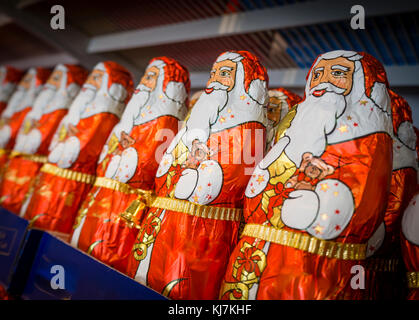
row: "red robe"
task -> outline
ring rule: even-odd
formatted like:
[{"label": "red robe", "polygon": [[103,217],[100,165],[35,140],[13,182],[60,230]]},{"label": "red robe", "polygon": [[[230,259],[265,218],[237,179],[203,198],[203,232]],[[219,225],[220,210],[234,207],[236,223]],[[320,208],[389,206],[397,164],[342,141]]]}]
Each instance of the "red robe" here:
[{"label": "red robe", "polygon": [[[359,298],[363,290],[352,290],[350,286],[351,279],[354,275],[350,269],[355,265],[360,264],[360,260],[345,260],[310,252],[248,236],[243,236],[231,255],[220,293],[221,299],[247,299],[252,286],[259,285],[256,298],[265,300],[300,299],[330,299]],[[352,189],[355,211],[349,223],[340,235],[332,241],[344,243],[359,244],[366,243],[384,217],[385,202],[375,200],[386,198],[388,193],[389,177],[391,170],[392,141],[390,135],[383,133],[377,133],[350,141],[327,146],[321,157],[326,163],[336,168],[335,172],[326,178],[337,179]],[[271,208],[266,212],[260,207],[263,192],[253,198],[246,198],[244,215],[247,224],[271,224],[273,212]],[[280,206],[293,189],[288,189],[279,182],[275,187],[268,182],[266,189],[276,189],[275,195],[269,199],[269,206]],[[290,228],[285,225],[281,228],[297,234],[306,232]],[[265,244],[270,244],[267,255],[262,250]],[[341,213],[337,208],[334,214]]]},{"label": "red robe", "polygon": [[76,179],[70,179],[46,172],[40,171],[39,180],[35,186],[35,191],[31,199],[25,214],[25,218],[29,219],[33,224],[33,226],[61,234],[63,238],[67,238],[71,231],[79,207],[88,193],[94,181],[94,176],[96,168],[96,164],[102,148],[106,140],[112,129],[118,121],[118,117],[113,114],[104,112],[80,120],[76,127],[79,131],[76,135],[80,142],[80,152],[78,157],[71,167],[67,169],[75,173],[80,173],[84,175],[88,181],[87,183]]},{"label": "red robe", "polygon": [[[74,229],[79,225],[83,215],[85,218],[77,245],[81,250],[86,251],[96,258],[120,271],[125,272],[128,259],[138,232],[137,228],[130,227],[119,217],[138,196],[134,193],[124,192],[94,185],[79,211]],[[131,147],[136,149],[138,156],[137,168],[132,178],[125,183],[133,190],[137,188],[144,190],[154,190],[154,178],[159,164],[155,158],[156,152],[167,139],[159,140],[157,133],[162,129],[168,129],[176,134],[179,120],[175,117],[166,115],[134,127],[129,135],[136,140]],[[102,163],[98,164],[97,177],[103,177],[113,154],[108,154]],[[123,147],[119,144],[118,148],[123,152]]]},{"label": "red robe", "polygon": [[[144,253],[145,237],[152,237],[153,247],[149,247],[147,255],[151,255],[147,278],[147,285],[172,299],[216,299],[229,256],[238,239],[239,221],[205,218],[166,209],[163,219],[158,218],[163,210],[152,206],[143,223],[134,246],[134,250],[130,258],[127,272],[129,276],[135,277],[139,264],[146,262],[137,260],[138,256]],[[265,133],[265,128],[259,122],[249,122],[211,135],[206,145],[211,146],[218,145],[219,152],[211,158],[219,162],[223,172],[223,183],[220,193],[209,205],[215,207],[241,208],[244,200],[244,192],[249,176],[245,174],[246,167],[251,170],[255,164],[245,164],[241,161],[237,161],[236,156],[243,160],[244,146],[251,146],[252,150],[256,149],[255,142],[256,131],[262,129]],[[172,166],[166,174],[156,179],[156,194],[161,197],[169,197],[183,170],[179,165]],[[221,155],[229,154],[228,164],[222,164]],[[219,143],[225,141],[226,137],[230,137],[229,143]],[[237,143],[237,139],[241,139],[241,144]]]},{"label": "red robe", "polygon": [[16,111],[10,119],[8,125],[9,125],[11,129],[11,133],[10,138],[7,144],[4,149],[7,152],[0,154],[0,166],[1,170],[0,177],[1,179],[5,172],[5,168],[9,159],[9,156],[8,151],[9,151],[13,148],[19,130],[27,113],[31,110],[32,107],[27,107],[17,113]]},{"label": "red robe", "polygon": [[20,211],[23,203],[31,187],[35,183],[35,178],[46,159],[48,152],[48,148],[54,134],[61,120],[67,112],[67,109],[60,109],[43,115],[38,123],[37,128],[41,133],[41,143],[35,155],[33,156],[29,156],[19,155],[10,159],[4,178],[0,186],[0,195],[3,199],[2,204],[3,207],[12,212],[18,214]]}]

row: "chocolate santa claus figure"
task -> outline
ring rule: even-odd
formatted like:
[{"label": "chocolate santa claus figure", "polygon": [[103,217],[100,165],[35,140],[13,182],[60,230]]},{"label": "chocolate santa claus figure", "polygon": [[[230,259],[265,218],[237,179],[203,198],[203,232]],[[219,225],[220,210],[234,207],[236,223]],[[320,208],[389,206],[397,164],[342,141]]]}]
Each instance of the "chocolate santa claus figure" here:
[{"label": "chocolate santa claus figure", "polygon": [[28,112],[32,109],[35,99],[52,71],[44,68],[31,68],[26,73],[19,83],[18,86],[10,98],[6,108],[1,115],[0,124],[0,168],[2,168],[2,175],[3,175],[10,151],[13,149],[18,132]]},{"label": "chocolate santa claus figure", "polygon": [[10,211],[15,213],[19,213],[31,186],[35,182],[35,178],[41,166],[47,162],[48,147],[55,132],[61,120],[67,112],[69,106],[73,99],[77,94],[87,77],[87,71],[80,67],[72,65],[58,65],[48,79],[42,90],[38,95],[34,102],[32,110],[26,115],[18,134],[10,158],[3,181],[0,187],[0,194],[2,201],[1,205]]},{"label": "chocolate santa claus figure", "polygon": [[220,294],[221,299],[334,299],[351,297],[356,298],[362,290],[356,287],[351,288],[352,268],[366,258],[366,243],[383,220],[391,177],[392,161],[392,130],[390,98],[387,91],[388,85],[384,69],[378,61],[368,54],[342,50],[325,53],[316,59],[308,75],[305,91],[305,99],[282,120],[284,125],[278,141],[267,155],[257,166],[247,186],[244,214],[246,222],[241,239],[230,258]]},{"label": "chocolate santa claus figure", "polygon": [[118,121],[132,92],[132,79],[130,73],[124,68],[115,62],[107,61],[96,65],[76,97],[71,104],[67,114],[61,121],[49,147],[48,163],[43,165],[34,188],[34,192],[26,209],[25,216],[34,226],[54,232],[63,239],[67,240],[72,228],[77,211],[94,182],[97,162],[104,144],[111,131]]},{"label": "chocolate santa claus figure", "polygon": [[[419,300],[419,225],[419,178],[417,178],[416,192],[409,204],[403,215],[401,225],[401,238],[402,256],[407,273],[406,272],[407,282],[407,287],[409,291],[407,297],[410,300]],[[417,159],[419,159],[419,131],[415,126],[414,129],[416,136],[416,149]],[[419,176],[419,169],[418,174]]]},{"label": "chocolate santa claus figure", "polygon": [[409,204],[403,215],[402,222],[402,231],[401,242],[403,259],[407,270],[407,284],[409,291],[407,299],[412,300],[419,300],[419,224],[419,186],[417,192]]},{"label": "chocolate santa claus figure", "polygon": [[0,115],[4,111],[10,98],[22,77],[24,73],[20,70],[9,66],[1,66],[0,69]]},{"label": "chocolate santa claus figure", "polygon": [[404,273],[402,266],[400,242],[400,235],[402,215],[416,191],[417,168],[416,135],[412,122],[411,110],[406,100],[393,91],[389,90],[391,100],[393,124],[393,169],[389,197],[384,219],[367,243],[367,260],[365,260],[366,274],[366,286],[364,293],[366,299],[400,299],[405,292],[402,280]]},{"label": "chocolate santa claus figure", "polygon": [[278,88],[274,89],[270,89],[268,92],[269,96],[269,102],[267,112],[268,122],[266,132],[267,132],[266,145],[266,152],[268,152],[277,141],[276,134],[280,122],[286,115],[292,107],[299,103],[302,99],[296,94],[286,89],[282,88]]},{"label": "chocolate santa claus figure", "polygon": [[267,72],[254,55],[246,51],[232,51],[221,54],[214,64],[205,91],[194,106],[185,127],[181,129],[164,154],[156,174],[155,189],[156,196],[148,203],[150,209],[142,224],[130,258],[127,273],[138,281],[173,299],[216,299],[220,284],[230,252],[236,242],[243,202],[245,186],[258,158],[263,157],[266,118],[267,90]]},{"label": "chocolate santa claus figure", "polygon": [[[128,104],[119,122],[114,128],[104,147],[98,164],[97,175],[94,185],[79,211],[72,236],[71,244],[89,253],[98,259],[125,273],[126,264],[137,234],[140,221],[145,210],[134,205],[128,208],[131,203],[141,194],[151,193],[154,188],[154,179],[161,157],[171,140],[177,133],[180,122],[185,116],[187,110],[186,103],[190,86],[188,71],[175,60],[165,57],[159,57],[151,60],[134,94]],[[126,211],[123,219],[118,217]]]}]

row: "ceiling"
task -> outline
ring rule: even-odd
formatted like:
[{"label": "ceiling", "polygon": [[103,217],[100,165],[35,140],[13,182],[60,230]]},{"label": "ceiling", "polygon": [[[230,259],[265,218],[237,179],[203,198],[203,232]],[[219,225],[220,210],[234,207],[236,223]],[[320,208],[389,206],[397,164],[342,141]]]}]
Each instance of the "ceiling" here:
[{"label": "ceiling", "polygon": [[[191,71],[193,88],[201,86],[215,58],[225,50],[248,50],[256,54],[269,71],[271,80],[277,85],[300,88],[304,83],[304,76],[316,56],[325,51],[341,49],[370,52],[386,66],[391,83],[406,87],[419,86],[419,36],[419,5],[401,0],[389,10],[384,3],[377,8],[377,1],[355,1],[368,6],[365,30],[353,30],[350,26],[349,6],[343,7],[340,0],[336,6],[347,9],[344,14],[336,9],[328,14],[326,22],[316,22],[315,16],[318,12],[310,12],[310,8],[319,8],[320,13],[325,3],[333,7],[333,1],[319,0],[315,1],[291,0],[223,0],[201,1],[191,0],[115,1],[93,0],[28,0],[14,1],[2,0],[0,10],[7,19],[0,19],[0,64],[14,62],[26,67],[35,61],[44,65],[53,65],[61,61],[76,61],[89,67],[103,59],[113,59],[126,65],[134,74],[137,79],[151,58],[164,55],[177,59]],[[49,28],[50,8],[58,3],[65,7],[66,31],[54,31]],[[234,26],[227,32],[213,32],[211,28],[228,16],[230,21],[245,18],[244,27]],[[270,12],[278,12],[278,19],[289,22],[273,21],[268,17],[264,20],[264,15]],[[292,12],[296,17],[305,16],[293,24],[293,17],[281,16],[282,12]],[[206,27],[198,28],[199,23],[209,28],[206,34]]]}]

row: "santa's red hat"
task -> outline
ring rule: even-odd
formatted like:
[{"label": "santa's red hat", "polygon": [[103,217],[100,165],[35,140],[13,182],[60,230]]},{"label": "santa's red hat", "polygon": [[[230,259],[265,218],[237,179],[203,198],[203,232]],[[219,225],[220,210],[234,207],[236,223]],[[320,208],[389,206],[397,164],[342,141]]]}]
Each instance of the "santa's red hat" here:
[{"label": "santa's red hat", "polygon": [[2,69],[4,70],[1,70],[5,73],[5,77],[3,79],[2,84],[11,83],[17,84],[21,79],[22,78],[24,73],[23,71],[18,69],[11,66],[3,66]]},{"label": "santa's red hat", "polygon": [[177,102],[181,103],[185,103],[188,97],[190,90],[190,85],[189,72],[186,67],[182,65],[177,61],[169,57],[161,56],[162,57],[157,57],[150,60],[148,67],[155,66],[159,68],[163,68],[164,77],[163,82],[163,91],[167,96],[169,98]]},{"label": "santa's red hat", "polygon": [[266,90],[261,90],[261,88],[266,89],[268,86],[269,78],[266,69],[260,62],[259,58],[253,54],[247,51],[242,50],[238,51],[231,50],[222,53],[217,58],[216,62],[218,62],[229,59],[236,63],[240,63],[243,65],[244,75],[244,88],[246,93],[255,101],[259,104],[262,105],[266,104],[267,100]]},{"label": "santa's red hat", "polygon": [[125,68],[119,64],[115,62],[111,61],[106,61],[98,64],[93,68],[104,71],[105,71],[108,76],[108,80],[107,87],[109,94],[115,99],[122,102],[127,103],[131,97],[133,90],[133,82],[131,73]]}]

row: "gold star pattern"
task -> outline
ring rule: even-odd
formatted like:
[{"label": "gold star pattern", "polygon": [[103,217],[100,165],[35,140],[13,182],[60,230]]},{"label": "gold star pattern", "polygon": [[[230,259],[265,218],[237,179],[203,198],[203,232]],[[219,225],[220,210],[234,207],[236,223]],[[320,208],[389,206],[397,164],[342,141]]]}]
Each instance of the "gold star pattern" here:
[{"label": "gold star pattern", "polygon": [[330,187],[329,187],[327,183],[322,183],[321,186],[321,190],[326,192]]},{"label": "gold star pattern", "polygon": [[337,197],[339,193],[336,191],[333,193],[335,197]]},{"label": "gold star pattern", "polygon": [[317,225],[314,229],[317,235],[318,234],[322,234],[324,227],[323,227],[319,225]]},{"label": "gold star pattern", "polygon": [[347,120],[350,120],[348,121],[352,120],[352,117],[351,116],[347,116]]},{"label": "gold star pattern", "polygon": [[246,98],[243,94],[241,97],[240,95],[240,99],[243,100]]},{"label": "gold star pattern", "polygon": [[337,129],[342,133],[349,131],[348,130],[348,126],[346,125],[343,125]]},{"label": "gold star pattern", "polygon": [[258,177],[257,181],[259,184],[265,181],[264,177],[262,175],[258,175]]},{"label": "gold star pattern", "polygon": [[327,220],[328,219],[328,215],[325,213],[321,215],[322,220]]},{"label": "gold star pattern", "polygon": [[366,105],[368,101],[364,100],[361,100],[360,103],[361,105],[366,106]]},{"label": "gold star pattern", "polygon": [[224,123],[226,119],[225,117],[221,117],[220,120],[221,123]]}]

